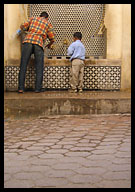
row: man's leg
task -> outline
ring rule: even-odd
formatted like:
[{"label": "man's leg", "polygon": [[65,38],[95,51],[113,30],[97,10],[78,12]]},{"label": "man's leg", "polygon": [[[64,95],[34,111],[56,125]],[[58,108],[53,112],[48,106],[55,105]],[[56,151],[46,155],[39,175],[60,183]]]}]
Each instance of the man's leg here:
[{"label": "man's leg", "polygon": [[35,91],[39,91],[40,93],[42,86],[43,77],[44,61],[44,53],[43,48],[37,45],[34,45],[34,51],[35,61],[36,75],[35,90]]},{"label": "man's leg", "polygon": [[18,86],[18,90],[20,90],[24,91],[25,78],[27,67],[32,51],[32,44],[28,43],[24,43],[26,44],[23,44],[22,49],[21,61],[20,65],[20,69],[18,79],[19,81]]}]

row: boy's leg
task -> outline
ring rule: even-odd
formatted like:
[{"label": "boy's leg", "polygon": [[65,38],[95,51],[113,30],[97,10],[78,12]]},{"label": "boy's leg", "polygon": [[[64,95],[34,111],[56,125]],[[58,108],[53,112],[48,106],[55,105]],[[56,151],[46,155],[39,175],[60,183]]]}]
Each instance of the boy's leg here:
[{"label": "boy's leg", "polygon": [[82,90],[83,86],[83,82],[84,72],[84,64],[83,60],[81,65],[80,63],[80,67],[79,78],[78,89],[81,90]]},{"label": "boy's leg", "polygon": [[72,62],[71,73],[70,84],[72,89],[77,89],[78,83],[79,70],[79,66],[77,60],[73,60]]},{"label": "boy's leg", "polygon": [[34,49],[35,61],[36,75],[35,90],[40,92],[42,87],[43,76],[44,62],[44,53],[43,48],[37,45],[34,45]]},{"label": "boy's leg", "polygon": [[26,44],[23,44],[22,49],[21,58],[20,69],[18,77],[19,82],[18,85],[18,90],[24,90],[25,78],[27,67],[32,51],[32,44],[28,43],[24,43]]}]

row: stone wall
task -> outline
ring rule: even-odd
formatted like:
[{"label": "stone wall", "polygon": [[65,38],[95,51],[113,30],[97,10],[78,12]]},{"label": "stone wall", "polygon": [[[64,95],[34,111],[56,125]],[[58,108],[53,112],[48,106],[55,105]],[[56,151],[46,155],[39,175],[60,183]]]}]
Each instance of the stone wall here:
[{"label": "stone wall", "polygon": [[[105,21],[105,25],[107,29],[107,59],[118,60],[116,59],[121,59],[122,62],[121,67],[121,87],[122,89],[126,89],[131,88],[131,5],[129,4],[107,4],[106,7]],[[19,29],[20,24],[27,19],[27,4],[4,4],[4,66],[8,66],[13,65],[19,66],[20,62],[21,51],[21,47],[20,38],[14,37],[14,35],[17,29]]]}]

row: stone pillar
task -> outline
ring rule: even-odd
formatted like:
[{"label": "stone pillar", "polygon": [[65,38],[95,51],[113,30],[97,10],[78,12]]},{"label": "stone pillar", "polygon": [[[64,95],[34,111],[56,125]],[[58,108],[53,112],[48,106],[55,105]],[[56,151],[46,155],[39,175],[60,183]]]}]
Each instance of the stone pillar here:
[{"label": "stone pillar", "polygon": [[122,45],[122,6],[124,5],[120,4],[106,4],[106,9],[104,22],[107,29],[107,59],[120,59],[121,57],[122,51],[121,53]]},{"label": "stone pillar", "polygon": [[[20,25],[23,21],[27,19],[26,16],[26,6],[23,4],[4,4],[4,65],[9,65],[16,64],[16,62],[19,62],[21,54],[21,48],[20,37],[18,37],[14,36],[17,29],[19,29]],[[18,64],[19,66],[19,63]]]},{"label": "stone pillar", "polygon": [[107,29],[107,59],[121,59],[122,64],[121,67],[121,89],[130,89],[131,87],[131,4],[106,4],[106,12],[104,22]]},{"label": "stone pillar", "polygon": [[122,9],[122,16],[123,20],[122,25],[122,63],[121,70],[122,68],[121,77],[121,89],[130,89],[131,87],[131,4],[123,4]]},{"label": "stone pillar", "polygon": [[[8,65],[7,64],[8,56],[8,32],[7,17],[7,5],[4,5],[4,66]],[[4,75],[4,92],[6,90],[5,81],[5,72]]]}]

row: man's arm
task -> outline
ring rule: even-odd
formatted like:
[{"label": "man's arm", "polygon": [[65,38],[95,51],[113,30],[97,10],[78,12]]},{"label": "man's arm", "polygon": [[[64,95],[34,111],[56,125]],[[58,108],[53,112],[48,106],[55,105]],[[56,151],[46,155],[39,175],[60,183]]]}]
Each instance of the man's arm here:
[{"label": "man's arm", "polygon": [[54,42],[54,40],[50,40],[50,41],[51,42],[44,47],[50,48],[51,46]]},{"label": "man's arm", "polygon": [[33,18],[28,19],[27,21],[20,25],[21,30],[26,31],[28,30],[30,25],[31,21]]},{"label": "man's arm", "polygon": [[47,36],[50,41],[51,42],[44,47],[51,48],[51,46],[55,41],[55,34],[53,28],[51,24],[49,24],[49,27],[47,32]]}]

